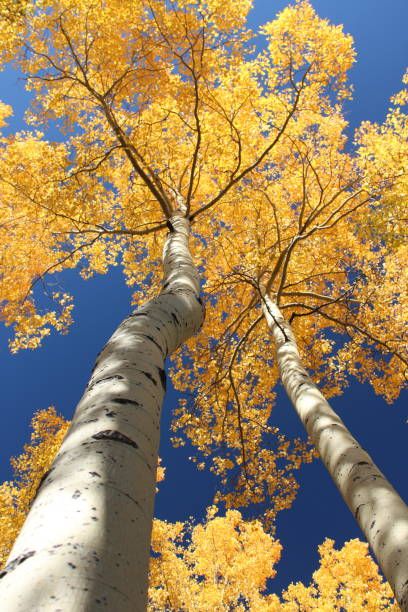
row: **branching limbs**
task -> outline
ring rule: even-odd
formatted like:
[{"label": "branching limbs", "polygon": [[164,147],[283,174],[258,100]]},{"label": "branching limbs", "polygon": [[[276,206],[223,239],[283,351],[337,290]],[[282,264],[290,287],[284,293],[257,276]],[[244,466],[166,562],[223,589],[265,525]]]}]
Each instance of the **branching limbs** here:
[{"label": "branching limbs", "polygon": [[[86,92],[95,107],[101,111],[117,140],[118,144],[111,148],[110,152],[115,149],[122,149],[136,173],[141,179],[160,206],[166,219],[170,217],[172,208],[170,200],[163,187],[157,174],[146,161],[135,144],[129,137],[117,118],[113,108],[114,92],[129,74],[132,69],[129,68],[119,75],[105,91],[98,91],[89,76],[89,47],[83,63],[77,52],[72,38],[64,25],[63,14],[56,21],[67,45],[67,49],[73,65],[78,71],[71,71],[56,62],[51,55],[37,50],[29,45],[28,49],[31,53],[44,59],[54,72],[53,76],[49,74],[45,76],[41,74],[30,76],[31,79],[48,80],[68,80],[80,87],[80,91]],[[110,153],[106,152],[102,157],[108,157]],[[86,169],[80,169],[75,172],[84,171]]]},{"label": "branching limbs", "polygon": [[228,183],[220,190],[218,194],[207,203],[203,205],[190,215],[190,220],[193,222],[195,218],[211,208],[225,196],[234,186],[240,182],[255,169],[261,165],[261,164],[281,139],[290,121],[297,109],[302,92],[305,86],[307,75],[312,65],[309,65],[304,74],[300,85],[297,89],[295,98],[292,107],[288,113],[282,125],[273,139],[264,149],[254,162],[249,165],[238,174],[232,173],[231,177]]}]

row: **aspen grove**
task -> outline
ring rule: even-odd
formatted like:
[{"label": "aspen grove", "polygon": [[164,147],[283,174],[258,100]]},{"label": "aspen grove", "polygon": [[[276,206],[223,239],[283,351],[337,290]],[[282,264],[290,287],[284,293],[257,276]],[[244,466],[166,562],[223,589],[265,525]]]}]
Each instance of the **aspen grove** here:
[{"label": "aspen grove", "polygon": [[[408,609],[408,508],[325,399],[345,392],[350,376],[369,383],[390,402],[398,396],[406,380],[406,246],[402,230],[407,182],[408,125],[403,109],[407,101],[406,88],[395,94],[384,124],[362,123],[352,145],[347,143],[344,103],[352,94],[347,75],[355,60],[352,37],[319,16],[307,0],[296,1],[254,34],[246,24],[251,1],[43,0],[0,4],[4,27],[0,39],[1,56],[23,73],[31,101],[26,120],[31,129],[1,136],[0,159],[2,280],[0,302],[3,323],[13,328],[10,351],[39,348],[53,330],[66,333],[72,323],[73,295],[51,289],[53,275],[72,269],[86,279],[120,265],[134,293],[128,314],[98,355],[88,384],[53,462],[43,472],[28,514],[1,575],[0,592],[10,610],[146,610],[150,547],[178,567],[185,580],[182,592],[160,582],[169,572],[151,560],[150,609],[203,609],[212,575],[194,585],[194,576],[206,575],[204,547],[213,527],[232,537],[262,538],[272,562],[280,556],[274,530],[276,514],[292,505],[297,491],[296,470],[319,455],[363,531],[402,610]],[[161,407],[166,389],[166,360],[169,356],[171,381],[185,396],[174,411],[172,428],[176,445],[189,441],[199,462],[211,468],[220,483],[214,502],[226,509],[225,519],[210,509],[205,526],[190,528],[191,543],[176,549],[188,527],[165,526],[160,542],[151,538],[160,434]],[[264,594],[266,580],[273,575],[273,563],[248,586],[212,594],[234,609],[289,610],[296,597],[319,598],[328,606],[338,592],[324,593],[324,580],[277,597]],[[273,424],[273,405],[280,378],[310,437],[307,441],[287,439]],[[390,605],[392,596],[371,561],[363,562],[383,600]],[[322,558],[343,562],[329,541],[322,545]],[[345,554],[369,560],[363,544],[351,545]],[[53,306],[44,310],[39,288],[48,286]],[[259,511],[256,522],[245,522],[239,510]],[[13,109],[1,103],[0,119],[3,126]],[[224,567],[218,582],[232,584]]]}]

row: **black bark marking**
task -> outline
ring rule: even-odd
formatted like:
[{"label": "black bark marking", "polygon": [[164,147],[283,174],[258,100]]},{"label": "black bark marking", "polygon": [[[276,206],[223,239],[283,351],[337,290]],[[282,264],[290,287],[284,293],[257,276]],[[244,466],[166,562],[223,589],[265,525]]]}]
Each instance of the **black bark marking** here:
[{"label": "black bark marking", "polygon": [[368,480],[377,480],[377,478],[381,479],[385,479],[384,478],[381,474],[371,474],[362,479],[362,482],[364,482]]},{"label": "black bark marking", "polygon": [[297,394],[303,393],[305,387],[307,389],[309,386],[309,382],[305,382],[307,381],[300,383],[297,388],[296,391]]},{"label": "black bark marking", "polygon": [[120,432],[116,430],[104,430],[91,437],[97,440],[108,440],[120,442],[131,446],[137,449],[138,447],[137,443],[132,440],[128,437]]},{"label": "black bark marking", "polygon": [[179,325],[180,323],[179,319],[178,318],[175,313],[171,313],[171,315],[176,324]]},{"label": "black bark marking", "polygon": [[164,369],[160,368],[158,368],[158,370],[162,386],[164,391],[166,391],[166,385],[167,387],[166,378],[166,374]]},{"label": "black bark marking", "polygon": [[167,280],[162,286],[162,290],[165,290],[170,284],[169,280],[168,282]]},{"label": "black bark marking", "polygon": [[355,469],[360,466],[365,465],[366,465],[370,466],[371,464],[369,462],[365,461],[362,461],[355,463],[350,470],[350,473]]},{"label": "black bark marking", "polygon": [[117,413],[113,411],[107,411],[106,414],[107,417],[112,418],[117,415]]},{"label": "black bark marking", "polygon": [[148,372],[140,370],[138,370],[141,374],[145,375],[155,386],[157,386],[157,382],[152,375]]},{"label": "black bark marking", "polygon": [[139,407],[142,405],[139,402],[132,400],[124,398],[115,398],[111,400],[109,400],[113,403],[121,404],[122,405],[129,404]]},{"label": "black bark marking", "polygon": [[88,390],[92,389],[92,388],[101,383],[104,382],[111,380],[123,380],[124,378],[124,376],[120,375],[111,375],[113,376],[106,377],[99,380],[90,384],[88,387]]},{"label": "black bark marking", "polygon": [[166,225],[170,233],[175,233],[175,229],[172,224],[170,220],[167,220],[166,223]]},{"label": "black bark marking", "polygon": [[354,514],[355,517],[358,522],[359,518],[360,509],[364,506],[368,504],[364,503],[362,504],[360,504],[357,508]]},{"label": "black bark marking", "polygon": [[78,499],[81,495],[81,491],[77,489],[72,496],[73,499]]},{"label": "black bark marking", "polygon": [[66,563],[73,569],[76,569],[76,565],[70,562]]},{"label": "black bark marking", "polygon": [[51,467],[49,470],[44,473],[39,482],[39,484],[37,488],[37,492],[44,482],[54,469],[54,467]]},{"label": "black bark marking", "polygon": [[17,557],[7,565],[6,566],[0,573],[0,579],[6,575],[7,574],[14,570],[26,560],[34,555],[36,551],[29,551],[26,553],[22,554]]},{"label": "black bark marking", "polygon": [[154,344],[155,344],[158,349],[159,349],[161,353],[163,353],[163,349],[162,348],[156,340],[151,336],[147,334],[143,334],[143,336],[153,343]]},{"label": "black bark marking", "polygon": [[101,476],[98,472],[94,471],[88,473],[93,477],[97,477],[101,478]]},{"label": "black bark marking", "polygon": [[149,315],[143,312],[138,312],[130,314],[128,318],[143,317],[149,317]]}]

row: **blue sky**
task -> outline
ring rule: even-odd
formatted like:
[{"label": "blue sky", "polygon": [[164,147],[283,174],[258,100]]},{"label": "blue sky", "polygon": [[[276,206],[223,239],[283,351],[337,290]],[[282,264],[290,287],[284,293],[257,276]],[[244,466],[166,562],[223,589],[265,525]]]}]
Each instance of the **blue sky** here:
[{"label": "blue sky", "polygon": [[[72,271],[58,277],[66,289],[75,295],[74,325],[67,336],[52,335],[40,350],[10,355],[7,349],[7,330],[1,329],[0,345],[3,424],[0,434],[0,479],[10,477],[8,462],[10,456],[18,453],[28,437],[28,425],[34,410],[53,405],[69,419],[85,387],[96,355],[129,310],[130,292],[124,283],[120,269],[114,269],[106,276],[83,281]],[[408,57],[408,42],[406,31],[408,20],[408,3],[404,0],[385,1],[381,0],[315,0],[313,4],[321,16],[329,18],[333,23],[343,23],[345,31],[354,35],[359,60],[350,75],[355,88],[354,101],[348,104],[347,116],[353,129],[364,119],[383,121],[387,110],[389,97],[398,90]],[[357,526],[321,465],[316,461],[312,466],[306,466],[301,473],[301,491],[292,509],[281,514],[278,524],[277,533],[285,547],[275,583],[278,590],[292,580],[307,579],[317,564],[316,546],[327,536],[342,544],[345,540],[361,536]],[[408,499],[408,484],[406,476],[406,402],[402,398],[391,407],[375,395],[368,386],[355,383],[333,405],[356,436],[403,496]],[[191,515],[201,517],[215,491],[215,483],[207,473],[198,473],[188,459],[189,449],[172,449],[169,442],[168,430],[171,412],[177,401],[176,393],[170,389],[163,411],[161,456],[167,468],[167,479],[161,486],[156,505],[157,516],[171,520],[181,520]],[[22,83],[11,69],[0,73],[0,99],[14,106],[16,113],[11,128],[22,128],[22,114],[27,102]],[[300,435],[302,430],[295,414],[283,394],[279,392],[277,406],[274,412],[275,423],[290,435]],[[287,5],[281,0],[255,1],[255,8],[251,15],[251,24],[256,25],[273,18],[274,13]]]}]

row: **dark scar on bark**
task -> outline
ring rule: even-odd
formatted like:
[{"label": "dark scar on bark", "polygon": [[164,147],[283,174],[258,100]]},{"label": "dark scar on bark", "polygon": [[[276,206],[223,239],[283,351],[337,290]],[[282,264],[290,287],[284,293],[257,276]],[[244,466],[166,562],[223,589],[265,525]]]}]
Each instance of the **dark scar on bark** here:
[{"label": "dark scar on bark", "polygon": [[166,374],[164,369],[160,368],[158,368],[158,370],[162,386],[165,392],[166,388]]},{"label": "dark scar on bark", "polygon": [[88,386],[88,390],[92,389],[92,388],[101,383],[104,382],[111,380],[122,380],[125,378],[121,375],[113,375],[111,376],[102,378],[97,381],[92,383]]},{"label": "dark scar on bark", "polygon": [[128,437],[120,432],[116,430],[104,430],[92,436],[93,439],[100,440],[109,440],[119,442],[133,447],[137,449],[138,447],[137,443],[132,440]]},{"label": "dark scar on bark", "polygon": [[130,404],[138,407],[142,405],[139,402],[132,400],[124,398],[114,398],[110,400],[110,402],[119,404],[123,405],[128,404]]},{"label": "dark scar on bark", "polygon": [[362,503],[357,507],[355,513],[354,511],[354,515],[357,521],[359,520],[359,515],[360,511],[363,506],[367,505],[366,503]]},{"label": "dark scar on bark", "polygon": [[173,313],[171,313],[171,315],[176,324],[180,324],[180,322],[177,316]]},{"label": "dark scar on bark", "polygon": [[152,375],[148,372],[140,370],[138,370],[141,374],[145,375],[155,386],[157,386],[157,382]]},{"label": "dark scar on bark", "polygon": [[7,574],[13,571],[14,570],[26,560],[34,555],[36,551],[29,551],[26,553],[24,553],[17,557],[6,566],[0,573],[0,579],[4,577]]},{"label": "dark scar on bark", "polygon": [[145,334],[143,334],[143,336],[153,343],[154,344],[155,344],[160,351],[162,353],[163,353],[163,349],[162,348],[159,344],[160,343],[156,342],[152,336]]}]

